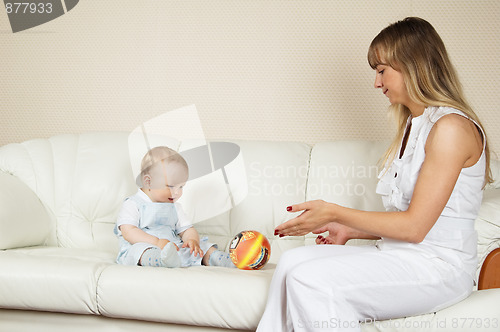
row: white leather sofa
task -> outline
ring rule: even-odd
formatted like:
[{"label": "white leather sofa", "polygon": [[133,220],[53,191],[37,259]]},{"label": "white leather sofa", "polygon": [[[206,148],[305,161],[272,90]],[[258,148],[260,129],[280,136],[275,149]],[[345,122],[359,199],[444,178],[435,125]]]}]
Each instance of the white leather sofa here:
[{"label": "white leather sofa", "polygon": [[[118,241],[112,233],[116,216],[123,199],[137,191],[130,162],[127,133],[110,132],[59,136],[0,147],[0,331],[178,331],[190,330],[209,331],[227,328],[238,330],[254,330],[264,309],[269,285],[275,265],[283,251],[297,246],[314,245],[314,236],[277,238],[273,236],[274,227],[293,216],[284,209],[290,204],[319,198],[359,209],[382,210],[381,200],[375,193],[378,169],[374,166],[388,142],[352,141],[323,142],[313,146],[296,142],[233,141],[240,147],[246,176],[246,194],[244,199],[234,207],[196,225],[199,232],[226,249],[233,236],[241,230],[254,229],[266,234],[272,245],[270,262],[263,270],[251,271],[213,267],[197,267],[170,269],[115,265]],[[441,311],[425,315],[363,324],[364,331],[500,331],[500,289],[476,290],[468,299]],[[500,246],[500,186],[498,181],[486,189],[480,215],[477,220],[479,261],[478,272],[487,254]],[[498,161],[493,161],[492,166],[497,180],[500,170]]]}]

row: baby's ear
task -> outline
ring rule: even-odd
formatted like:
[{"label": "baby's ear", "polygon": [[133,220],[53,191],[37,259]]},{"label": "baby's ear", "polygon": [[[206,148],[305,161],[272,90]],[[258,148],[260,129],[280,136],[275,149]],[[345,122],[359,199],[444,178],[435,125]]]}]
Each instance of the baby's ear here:
[{"label": "baby's ear", "polygon": [[144,176],[143,174],[142,181],[142,185],[143,187],[147,187],[150,188],[151,186],[151,176],[149,174],[145,174]]}]

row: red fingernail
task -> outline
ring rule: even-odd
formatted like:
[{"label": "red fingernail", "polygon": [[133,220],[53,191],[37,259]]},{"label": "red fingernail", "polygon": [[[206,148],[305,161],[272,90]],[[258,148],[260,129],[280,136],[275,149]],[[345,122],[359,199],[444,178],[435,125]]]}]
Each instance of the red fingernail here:
[{"label": "red fingernail", "polygon": [[274,230],[274,234],[275,236],[279,234],[277,230]]},{"label": "red fingernail", "polygon": [[279,234],[280,239],[281,237],[285,237],[284,236],[283,234]]},{"label": "red fingernail", "polygon": [[287,211],[291,211],[292,209],[291,205],[290,207],[289,205],[286,209]]}]

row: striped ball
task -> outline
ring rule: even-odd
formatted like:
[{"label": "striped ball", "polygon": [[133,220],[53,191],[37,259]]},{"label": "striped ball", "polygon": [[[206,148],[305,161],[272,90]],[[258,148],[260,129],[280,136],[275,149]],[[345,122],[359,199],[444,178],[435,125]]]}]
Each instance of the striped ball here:
[{"label": "striped ball", "polygon": [[247,270],[259,270],[267,263],[270,257],[270,244],[267,238],[259,232],[251,230],[249,231],[242,231],[235,236],[231,242],[229,251],[232,262],[240,269]]}]

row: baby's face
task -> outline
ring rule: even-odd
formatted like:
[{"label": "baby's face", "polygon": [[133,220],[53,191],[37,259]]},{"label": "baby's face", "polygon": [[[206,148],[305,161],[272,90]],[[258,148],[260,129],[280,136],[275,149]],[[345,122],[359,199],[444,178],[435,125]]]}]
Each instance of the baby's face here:
[{"label": "baby's face", "polygon": [[182,196],[184,186],[188,178],[188,172],[186,168],[178,163],[174,162],[167,163],[163,162],[155,165],[152,168],[149,175],[150,179],[149,178],[150,183],[149,187],[146,185],[143,190],[150,198],[153,202],[174,203]]}]

